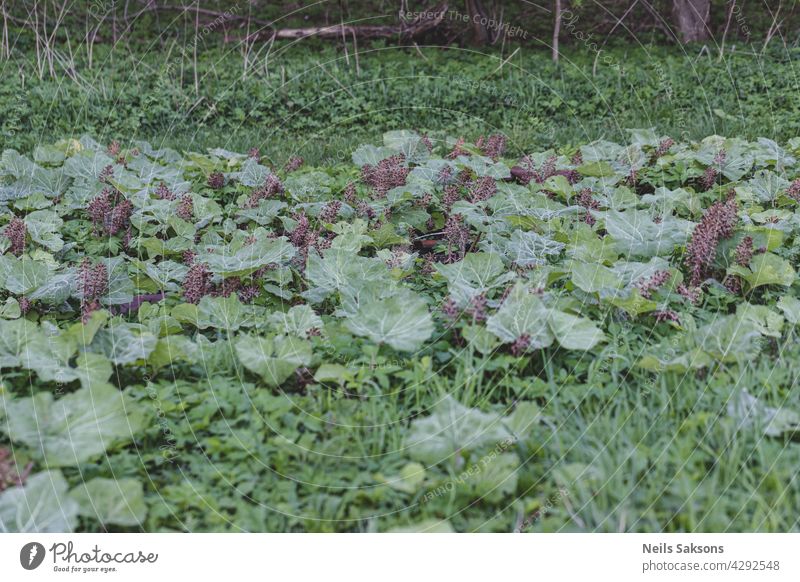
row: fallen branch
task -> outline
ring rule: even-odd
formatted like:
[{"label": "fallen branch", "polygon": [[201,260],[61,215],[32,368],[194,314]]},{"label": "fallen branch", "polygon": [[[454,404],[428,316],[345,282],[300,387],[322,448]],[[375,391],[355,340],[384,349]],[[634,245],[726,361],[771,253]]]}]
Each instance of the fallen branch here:
[{"label": "fallen branch", "polygon": [[448,2],[443,2],[436,7],[420,13],[415,20],[409,23],[401,23],[397,25],[350,25],[340,24],[322,27],[291,28],[279,29],[267,33],[268,36],[280,40],[295,40],[310,37],[316,37],[324,39],[337,39],[349,35],[364,39],[372,39],[398,37],[404,39],[411,39],[419,36],[437,27],[443,21],[448,9]]}]

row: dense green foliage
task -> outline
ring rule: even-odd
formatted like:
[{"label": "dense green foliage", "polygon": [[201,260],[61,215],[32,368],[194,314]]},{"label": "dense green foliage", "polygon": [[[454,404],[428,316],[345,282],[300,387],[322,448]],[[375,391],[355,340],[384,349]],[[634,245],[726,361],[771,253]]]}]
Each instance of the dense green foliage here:
[{"label": "dense green foliage", "polygon": [[278,164],[295,154],[315,163],[334,164],[348,160],[349,152],[363,141],[373,140],[388,127],[411,127],[427,131],[455,128],[472,139],[487,128],[499,128],[510,137],[509,150],[517,153],[559,145],[585,143],[597,138],[625,141],[624,128],[653,126],[676,139],[697,139],[713,134],[786,140],[800,134],[800,103],[798,99],[797,48],[759,55],[744,47],[719,61],[716,55],[677,52],[655,47],[607,49],[596,62],[594,52],[566,52],[559,67],[544,59],[540,50],[523,49],[503,64],[508,57],[454,48],[409,50],[379,45],[361,51],[359,57],[330,49],[315,54],[289,45],[278,45],[243,77],[242,56],[236,51],[218,49],[201,52],[196,93],[191,50],[154,40],[134,52],[97,45],[92,68],[88,68],[83,51],[76,54],[76,81],[60,71],[57,79],[39,78],[29,60],[16,60],[2,64],[0,138],[5,146],[28,150],[41,143],[89,133],[105,141],[142,139],[160,145],[191,149],[222,147],[243,151],[256,146]]},{"label": "dense green foliage", "polygon": [[[797,365],[800,306],[796,268],[800,257],[800,140],[707,138],[679,144],[652,130],[626,131],[626,147],[603,140],[577,147],[511,156],[498,135],[470,142],[397,130],[385,134],[382,145],[361,145],[342,164],[273,166],[255,150],[243,155],[224,149],[184,153],[139,142],[128,147],[67,139],[23,153],[6,149],[0,162],[3,231],[0,237],[0,448],[8,453],[0,486],[0,530],[383,531],[406,528],[469,531],[782,531],[798,529]],[[14,486],[25,466],[31,467],[24,487]]]}]

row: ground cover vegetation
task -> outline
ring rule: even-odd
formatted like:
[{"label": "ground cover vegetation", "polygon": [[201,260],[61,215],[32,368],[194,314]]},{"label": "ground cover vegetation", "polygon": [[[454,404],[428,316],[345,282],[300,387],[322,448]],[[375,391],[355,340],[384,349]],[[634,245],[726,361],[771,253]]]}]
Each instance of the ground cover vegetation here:
[{"label": "ground cover vegetation", "polygon": [[509,154],[506,136],[491,131],[471,142],[456,134],[394,130],[354,150],[346,164],[314,165],[297,158],[276,166],[255,147],[239,153],[219,147],[197,152],[83,137],[1,154],[2,230],[0,336],[0,525],[4,530],[375,531],[582,531],[789,530],[797,528],[798,487],[797,325],[800,319],[797,279],[800,141],[712,137],[685,143],[651,129],[637,129],[621,144],[601,139],[580,146]]}]

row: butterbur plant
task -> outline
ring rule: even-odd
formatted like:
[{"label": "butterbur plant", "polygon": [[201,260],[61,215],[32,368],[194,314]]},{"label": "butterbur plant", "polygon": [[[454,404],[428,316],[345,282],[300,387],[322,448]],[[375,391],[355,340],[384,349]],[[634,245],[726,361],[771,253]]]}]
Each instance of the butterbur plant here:
[{"label": "butterbur plant", "polygon": [[130,217],[134,210],[131,202],[122,196],[120,192],[115,189],[106,188],[87,204],[86,211],[94,226],[96,232],[102,232],[113,236],[120,232],[127,231],[130,225]]},{"label": "butterbur plant", "polygon": [[88,257],[83,259],[78,270],[78,276],[81,294],[81,308],[82,320],[85,324],[92,313],[100,308],[100,300],[108,292],[108,272],[106,266],[101,262],[93,265]]},{"label": "butterbur plant", "polygon": [[497,186],[493,177],[486,176],[476,180],[471,188],[469,193],[471,201],[474,203],[487,200],[494,196],[497,191]]},{"label": "butterbur plant", "polygon": [[14,216],[3,231],[3,235],[10,241],[9,252],[16,256],[21,256],[24,252],[26,247],[27,229],[25,222],[18,217]]},{"label": "butterbur plant", "polygon": [[[800,283],[800,179],[797,144],[730,137],[727,161],[714,165],[716,185],[704,193],[699,181],[719,149],[713,140],[673,144],[637,130],[626,145],[601,139],[583,146],[587,160],[569,159],[581,144],[509,154],[503,137],[487,135],[448,161],[451,142],[435,141],[429,153],[419,132],[391,131],[382,141],[285,176],[283,164],[292,155],[271,140],[269,157],[212,147],[202,153],[144,146],[138,160],[123,146],[130,168],[114,163],[116,175],[103,185],[95,176],[112,159],[90,138],[0,155],[0,288],[0,490],[0,525],[30,529],[30,507],[37,508],[36,523],[85,530],[179,530],[187,495],[179,468],[203,467],[209,452],[227,475],[249,474],[252,455],[241,455],[226,418],[266,458],[278,449],[282,471],[260,471],[259,500],[309,518],[292,521],[228,494],[213,471],[192,471],[199,488],[233,501],[223,521],[200,510],[187,517],[196,528],[362,529],[370,524],[340,517],[381,514],[376,529],[423,528],[446,517],[452,529],[518,530],[523,511],[503,511],[518,498],[529,505],[566,479],[576,491],[538,524],[545,531],[568,527],[580,517],[590,531],[618,526],[605,519],[623,501],[644,516],[640,522],[686,529],[668,518],[681,512],[685,495],[663,495],[657,474],[634,494],[606,495],[604,465],[588,474],[559,466],[564,442],[576,442],[606,400],[620,405],[588,439],[616,429],[607,420],[652,412],[622,442],[635,441],[640,427],[661,431],[653,442],[668,442],[686,417],[730,415],[731,377],[752,386],[791,380],[800,349],[795,339]],[[767,444],[764,453],[786,452],[796,425],[770,412],[783,401],[781,391],[758,391],[758,419],[728,419],[725,437]],[[706,425],[689,426],[665,463],[671,475],[690,453],[698,479],[719,466],[713,446],[697,447]],[[764,464],[740,458],[722,479],[744,472],[736,498],[747,498]],[[765,519],[740,516],[741,524],[797,525],[792,499]],[[380,496],[338,495],[333,507],[322,488],[354,479]],[[775,475],[781,484],[796,475],[797,456],[790,456]],[[398,514],[433,488],[451,495]],[[728,524],[739,505],[727,502],[708,522]],[[245,426],[252,415],[250,396],[272,426]],[[310,460],[304,445],[335,453],[356,452],[344,462],[336,454]],[[552,425],[570,434],[542,449]],[[30,458],[35,468],[25,483],[16,478]],[[217,170],[223,189],[207,187],[210,171]],[[573,458],[584,462],[595,450],[590,442]],[[625,183],[633,166],[639,171],[635,192]],[[182,458],[172,468],[162,464],[164,451]],[[135,458],[155,470],[152,484]],[[391,434],[368,428],[392,424]],[[154,505],[152,491],[165,493]]]},{"label": "butterbur plant", "polygon": [[207,183],[209,187],[216,190],[220,189],[224,187],[225,181],[224,175],[220,172],[213,172],[208,176]]},{"label": "butterbur plant", "polygon": [[211,274],[207,264],[193,261],[184,279],[182,287],[182,293],[185,300],[189,303],[194,304],[198,304],[203,297],[209,294],[211,290],[210,286]]},{"label": "butterbur plant", "polygon": [[787,190],[787,195],[791,198],[800,203],[800,177],[791,183]]},{"label": "butterbur plant", "polygon": [[464,217],[460,214],[451,214],[448,218],[445,225],[444,234],[447,244],[447,249],[446,262],[454,262],[461,259],[465,255],[469,239],[469,229],[464,223]]},{"label": "butterbur plant", "polygon": [[339,200],[335,200],[330,202],[324,207],[319,216],[320,221],[328,223],[332,223],[335,222],[338,216],[341,209],[342,204]]},{"label": "butterbur plant", "polygon": [[494,160],[499,159],[505,151],[506,147],[506,137],[501,134],[494,134],[485,139],[482,135],[476,143],[476,146],[480,149],[482,154]]},{"label": "butterbur plant", "polygon": [[161,182],[155,190],[155,196],[159,199],[170,200],[174,200],[176,197],[169,188],[164,182]]},{"label": "butterbur plant", "polygon": [[701,182],[705,190],[711,189],[715,184],[719,175],[721,166],[725,162],[727,154],[724,150],[720,150],[716,155],[711,166],[707,167],[701,180]]},{"label": "butterbur plant", "polygon": [[700,223],[695,228],[686,250],[685,263],[689,269],[690,275],[689,279],[692,286],[697,286],[708,276],[715,258],[719,242],[730,237],[738,220],[738,205],[732,193],[724,202],[718,201],[706,210]]},{"label": "butterbur plant", "polygon": [[178,203],[176,211],[176,215],[183,220],[191,222],[194,218],[194,208],[192,196],[190,194],[183,195]]},{"label": "butterbur plant", "polygon": [[365,164],[362,169],[362,180],[368,185],[372,187],[379,196],[383,196],[391,189],[404,185],[410,169],[405,163],[405,157],[401,154],[397,154],[382,160],[375,165]]},{"label": "butterbur plant", "polygon": [[635,285],[639,290],[642,296],[648,299],[652,297],[653,292],[660,288],[669,281],[671,277],[671,272],[664,270],[659,270],[651,276],[639,282]]},{"label": "butterbur plant", "polygon": [[753,239],[749,236],[745,236],[737,246],[734,251],[734,259],[737,264],[743,267],[748,267],[754,251],[753,244]]},{"label": "butterbur plant", "polygon": [[304,163],[304,158],[297,156],[292,156],[287,162],[284,168],[286,173],[291,173],[299,169]]}]

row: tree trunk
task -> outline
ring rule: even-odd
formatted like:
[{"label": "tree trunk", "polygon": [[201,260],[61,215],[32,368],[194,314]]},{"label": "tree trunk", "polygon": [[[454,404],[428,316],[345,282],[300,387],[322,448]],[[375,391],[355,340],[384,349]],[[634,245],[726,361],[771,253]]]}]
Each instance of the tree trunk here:
[{"label": "tree trunk", "polygon": [[709,36],[708,24],[710,12],[710,0],[673,0],[673,17],[678,30],[680,39],[684,43],[694,42],[707,40]]},{"label": "tree trunk", "polygon": [[554,7],[554,24],[552,40],[552,58],[553,62],[557,63],[559,59],[559,39],[561,26],[562,10],[561,0],[555,0]]},{"label": "tree trunk", "polygon": [[472,43],[478,46],[483,46],[489,43],[491,33],[487,25],[489,18],[485,9],[482,4],[481,0],[466,0],[466,10],[472,30]]}]

